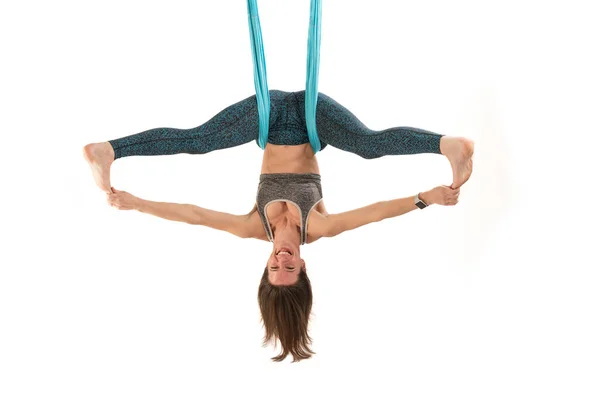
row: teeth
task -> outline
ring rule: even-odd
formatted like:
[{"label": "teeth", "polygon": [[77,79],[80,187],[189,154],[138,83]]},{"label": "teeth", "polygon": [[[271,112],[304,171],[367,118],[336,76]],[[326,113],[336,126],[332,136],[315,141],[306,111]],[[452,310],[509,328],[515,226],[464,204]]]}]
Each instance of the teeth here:
[{"label": "teeth", "polygon": [[292,254],[286,251],[281,251],[277,253],[280,254],[285,254],[290,255]]}]

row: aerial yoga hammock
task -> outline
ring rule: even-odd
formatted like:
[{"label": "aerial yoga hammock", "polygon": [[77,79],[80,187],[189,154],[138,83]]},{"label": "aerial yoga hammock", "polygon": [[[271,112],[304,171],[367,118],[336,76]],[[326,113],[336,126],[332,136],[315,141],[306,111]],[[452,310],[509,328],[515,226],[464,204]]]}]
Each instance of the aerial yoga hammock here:
[{"label": "aerial yoga hammock", "polygon": [[[309,141],[315,154],[321,150],[316,124],[316,109],[318,98],[318,85],[320,58],[321,24],[321,11],[322,7],[321,0],[311,0],[310,21],[308,39],[306,85],[305,98],[305,115]],[[269,127],[270,98],[268,89],[266,67],[260,22],[256,0],[248,0],[248,15],[254,67],[254,79],[258,106],[259,122],[259,135],[258,144],[263,150],[267,143]]]},{"label": "aerial yoga hammock", "polygon": [[[333,99],[318,91],[321,33],[322,0],[311,0],[309,32],[308,36],[305,91],[289,92],[268,89],[264,48],[256,0],[247,0],[248,17],[254,73],[255,94],[224,109],[202,125],[191,129],[157,128],[109,141],[114,151],[114,159],[129,156],[181,154],[204,154],[212,151],[239,146],[254,140],[263,151],[268,144],[293,146],[309,143],[315,154],[325,148],[328,144],[368,159],[391,155],[419,154],[424,153],[441,154],[440,143],[442,135],[422,129],[409,127],[398,127],[377,131],[369,129],[352,113]],[[461,185],[461,178],[455,177],[455,184]]]}]

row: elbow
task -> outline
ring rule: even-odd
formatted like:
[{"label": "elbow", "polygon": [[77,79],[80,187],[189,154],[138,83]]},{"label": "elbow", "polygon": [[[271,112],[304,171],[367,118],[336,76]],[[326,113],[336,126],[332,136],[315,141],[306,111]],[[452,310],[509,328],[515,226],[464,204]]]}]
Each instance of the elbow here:
[{"label": "elbow", "polygon": [[192,213],[188,214],[182,215],[180,221],[190,225],[206,225],[206,221],[199,215],[196,213]]},{"label": "elbow", "polygon": [[205,214],[202,209],[196,206],[192,205],[185,205],[188,207],[188,211],[184,217],[184,222],[191,225],[207,225],[207,219]]}]

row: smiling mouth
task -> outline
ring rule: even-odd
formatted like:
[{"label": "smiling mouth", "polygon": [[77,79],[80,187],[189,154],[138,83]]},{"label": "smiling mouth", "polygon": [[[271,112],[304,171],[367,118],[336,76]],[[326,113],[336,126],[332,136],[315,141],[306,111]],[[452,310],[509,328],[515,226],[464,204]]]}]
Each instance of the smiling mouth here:
[{"label": "smiling mouth", "polygon": [[284,255],[286,254],[290,256],[292,256],[292,252],[288,249],[287,248],[283,248],[279,250],[276,254],[277,255],[284,254]]}]

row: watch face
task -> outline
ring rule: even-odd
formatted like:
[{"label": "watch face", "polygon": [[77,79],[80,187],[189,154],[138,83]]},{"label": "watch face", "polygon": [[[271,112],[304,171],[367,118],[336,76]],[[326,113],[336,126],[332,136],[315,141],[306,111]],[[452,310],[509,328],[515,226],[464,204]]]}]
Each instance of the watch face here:
[{"label": "watch face", "polygon": [[426,207],[426,204],[421,201],[419,201],[416,203],[417,207],[420,207],[418,208],[422,209]]}]

